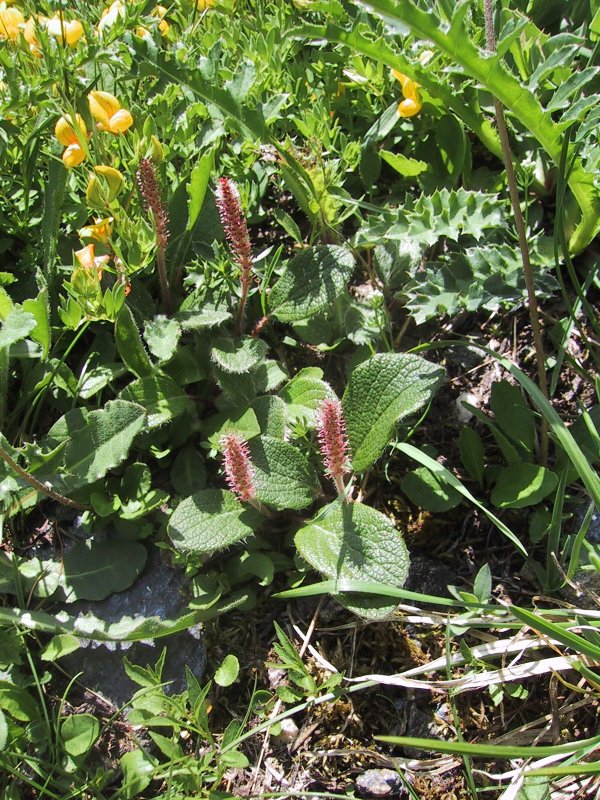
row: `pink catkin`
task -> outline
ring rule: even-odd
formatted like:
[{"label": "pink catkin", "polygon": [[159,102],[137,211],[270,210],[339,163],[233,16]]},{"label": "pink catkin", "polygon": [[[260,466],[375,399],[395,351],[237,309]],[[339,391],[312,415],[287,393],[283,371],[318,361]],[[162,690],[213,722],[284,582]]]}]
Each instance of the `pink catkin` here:
[{"label": "pink catkin", "polygon": [[342,477],[350,471],[348,463],[349,451],[349,446],[341,402],[336,399],[324,399],[320,405],[317,414],[317,432],[322,456],[327,472],[338,485]]},{"label": "pink catkin", "polygon": [[242,271],[241,282],[250,284],[252,278],[251,273],[252,263],[250,239],[246,220],[242,208],[238,190],[234,182],[226,177],[220,177],[215,195],[215,199],[220,218],[230,247]]},{"label": "pink catkin", "polygon": [[168,225],[169,225],[168,215],[162,199],[157,179],[154,165],[150,159],[142,158],[136,176],[146,210],[151,213],[154,219],[156,231],[157,244],[163,251],[166,247],[169,235]]},{"label": "pink catkin", "polygon": [[250,459],[250,455],[247,442],[234,433],[223,435],[221,442],[223,453],[225,474],[228,486],[241,502],[252,501],[256,493],[254,482],[254,469]]}]

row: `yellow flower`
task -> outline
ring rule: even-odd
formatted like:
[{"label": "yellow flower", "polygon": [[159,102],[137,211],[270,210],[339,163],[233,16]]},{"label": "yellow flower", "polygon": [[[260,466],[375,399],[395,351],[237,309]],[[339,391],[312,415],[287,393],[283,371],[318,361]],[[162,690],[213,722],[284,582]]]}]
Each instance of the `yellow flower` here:
[{"label": "yellow flower", "polygon": [[67,20],[57,14],[50,19],[40,18],[40,23],[44,25],[49,34],[55,37],[60,44],[67,44],[72,48],[81,38],[84,32],[82,24],[79,20]]},{"label": "yellow flower", "polygon": [[196,0],[196,5],[199,11],[204,11],[214,6],[216,0]]},{"label": "yellow flower", "polygon": [[126,15],[126,4],[121,0],[114,0],[108,8],[104,9],[97,27],[98,32],[102,33],[106,30],[110,29],[119,19],[124,19]]},{"label": "yellow flower", "polygon": [[[88,133],[83,119],[80,114],[76,114],[74,122],[72,117],[69,118],[64,116],[60,117],[55,127],[55,135],[59,142],[66,147],[62,157],[63,161],[67,167],[71,168],[80,164],[85,160],[86,154],[85,150],[82,146],[80,139],[88,139]],[[76,128],[79,134],[79,138],[76,132]]]},{"label": "yellow flower", "polygon": [[[158,20],[158,31],[164,36],[167,34],[170,27],[168,22],[164,18],[167,13],[167,8],[158,4],[149,15],[157,20]],[[150,36],[150,31],[142,26],[138,26],[136,29],[136,34],[142,38]]]},{"label": "yellow flower", "polygon": [[107,263],[110,259],[110,255],[105,255],[97,257],[95,255],[95,245],[92,243],[77,251],[74,254],[79,263],[83,268],[92,272],[95,271],[99,281],[101,279],[103,271],[103,265]]},{"label": "yellow flower", "polygon": [[40,43],[37,37],[36,24],[35,19],[31,16],[21,27],[23,36],[29,47],[31,54],[37,57],[42,57],[42,52]]},{"label": "yellow flower", "polygon": [[109,217],[107,218],[99,218],[95,219],[94,223],[81,228],[78,232],[79,237],[82,239],[91,239],[98,243],[104,244],[108,244],[112,234],[113,222],[113,217]]},{"label": "yellow flower", "polygon": [[97,122],[97,128],[102,131],[108,131],[115,134],[124,133],[133,123],[133,119],[131,113],[127,110],[122,108],[120,102],[112,94],[101,91],[91,91],[88,96],[90,110],[92,115]]},{"label": "yellow flower", "polygon": [[21,28],[25,21],[23,14],[16,8],[8,8],[5,2],[0,2],[0,39],[3,39],[15,42],[19,39]]},{"label": "yellow flower", "polygon": [[398,106],[397,110],[399,115],[404,118],[412,117],[419,113],[422,107],[419,92],[419,85],[407,76],[397,70],[392,69],[391,73],[394,78],[400,82],[404,99]]}]

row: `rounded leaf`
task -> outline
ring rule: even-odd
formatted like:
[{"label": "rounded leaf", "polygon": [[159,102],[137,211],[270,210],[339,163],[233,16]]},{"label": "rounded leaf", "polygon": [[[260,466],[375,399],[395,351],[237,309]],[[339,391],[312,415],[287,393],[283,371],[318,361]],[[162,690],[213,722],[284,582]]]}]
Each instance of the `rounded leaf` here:
[{"label": "rounded leaf", "polygon": [[100,727],[98,720],[90,714],[74,714],[64,719],[61,728],[61,735],[63,740],[64,748],[69,755],[75,757],[86,754],[93,746],[99,735]]},{"label": "rounded leaf", "polygon": [[[372,508],[358,503],[345,504],[338,500],[323,509],[310,523],[296,533],[295,543],[300,555],[313,567],[328,578],[340,581],[347,579],[402,587],[408,575],[409,557],[403,538],[389,518]],[[371,619],[383,619],[394,611],[396,604],[389,599],[372,595],[348,594],[341,592],[334,596],[350,610],[359,615]]]},{"label": "rounded leaf", "polygon": [[260,517],[255,510],[246,508],[240,503],[232,492],[225,490],[209,489],[197,493],[183,500],[171,516],[167,530],[175,547],[181,550],[200,554],[216,552],[242,540],[251,534]]},{"label": "rounded leaf", "polygon": [[214,679],[217,684],[222,687],[226,687],[229,686],[235,682],[238,676],[240,667],[238,658],[232,654],[228,654],[223,661],[215,673]]},{"label": "rounded leaf", "polygon": [[501,508],[522,508],[537,504],[551,493],[556,488],[558,481],[557,477],[551,470],[532,464],[523,463],[519,464],[513,464],[500,470],[493,490],[491,494],[491,500],[494,505]]}]

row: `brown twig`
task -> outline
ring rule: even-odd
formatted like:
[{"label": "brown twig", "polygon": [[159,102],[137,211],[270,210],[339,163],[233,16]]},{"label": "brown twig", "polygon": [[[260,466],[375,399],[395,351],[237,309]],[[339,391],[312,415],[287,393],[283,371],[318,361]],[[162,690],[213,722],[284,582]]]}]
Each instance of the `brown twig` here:
[{"label": "brown twig", "polygon": [[16,473],[31,486],[37,491],[66,506],[83,510],[90,510],[90,506],[76,502],[55,491],[35,478],[16,463],[12,457],[0,446],[0,456],[9,466]]}]

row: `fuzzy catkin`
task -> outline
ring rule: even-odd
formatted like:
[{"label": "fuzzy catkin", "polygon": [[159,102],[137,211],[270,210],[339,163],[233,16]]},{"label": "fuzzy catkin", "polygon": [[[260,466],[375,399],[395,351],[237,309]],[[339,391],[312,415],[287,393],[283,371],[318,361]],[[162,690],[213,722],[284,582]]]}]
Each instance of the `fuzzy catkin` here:
[{"label": "fuzzy catkin", "polygon": [[241,502],[251,501],[257,495],[254,483],[254,469],[251,462],[248,444],[245,440],[235,434],[231,433],[224,435],[221,439],[221,445],[223,454],[225,475],[228,486]]},{"label": "fuzzy catkin", "polygon": [[244,274],[250,270],[252,264],[250,239],[246,220],[242,208],[238,190],[234,182],[226,177],[220,177],[215,195],[215,199],[220,218],[230,247]]},{"label": "fuzzy catkin", "polygon": [[169,221],[168,214],[163,202],[157,179],[154,165],[150,159],[142,158],[136,176],[146,211],[152,214],[155,223],[157,246],[164,250],[166,247],[169,235]]},{"label": "fuzzy catkin", "polygon": [[350,471],[348,463],[349,451],[349,446],[341,402],[336,399],[324,399],[320,405],[317,414],[317,431],[321,452],[327,472],[335,482]]}]

